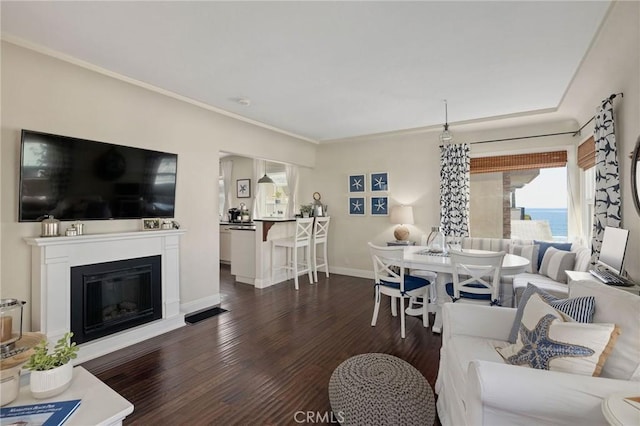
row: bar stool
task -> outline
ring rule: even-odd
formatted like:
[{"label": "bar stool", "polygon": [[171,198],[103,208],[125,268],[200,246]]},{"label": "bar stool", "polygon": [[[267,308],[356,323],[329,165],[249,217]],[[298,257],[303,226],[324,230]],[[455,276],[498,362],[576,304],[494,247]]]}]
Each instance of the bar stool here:
[{"label": "bar stool", "polygon": [[[311,240],[313,229],[313,218],[297,218],[296,223],[295,236],[272,240],[271,255],[271,281],[274,282],[274,277],[276,270],[284,269],[287,270],[287,279],[289,276],[289,271],[292,271],[294,276],[295,289],[299,290],[298,277],[300,274],[307,273],[309,277],[309,282],[313,283],[312,269],[311,244]],[[275,266],[275,253],[277,247],[283,247],[287,250],[286,260],[286,264],[278,267]],[[304,248],[304,255],[300,263],[298,257],[298,248]]]},{"label": "bar stool", "polygon": [[[330,221],[330,217],[316,217],[315,220],[313,230],[312,252],[314,275],[315,282],[318,282],[318,268],[324,267],[327,279],[329,276],[327,246],[328,233]],[[322,259],[318,259],[318,245],[323,244],[322,253]]]}]

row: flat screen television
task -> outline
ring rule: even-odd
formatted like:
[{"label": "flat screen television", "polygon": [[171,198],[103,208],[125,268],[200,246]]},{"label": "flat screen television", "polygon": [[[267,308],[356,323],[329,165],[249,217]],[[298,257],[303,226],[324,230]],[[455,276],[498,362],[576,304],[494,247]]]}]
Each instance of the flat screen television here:
[{"label": "flat screen television", "polygon": [[598,261],[598,265],[610,270],[616,274],[620,275],[623,270],[626,248],[629,235],[629,231],[625,229],[611,227],[607,226],[605,228]]},{"label": "flat screen television", "polygon": [[177,167],[177,154],[155,151],[26,130],[22,130],[21,137],[20,183],[19,196],[19,222],[40,221],[44,215],[51,215],[60,220],[93,220],[149,218],[170,218],[174,216]]}]

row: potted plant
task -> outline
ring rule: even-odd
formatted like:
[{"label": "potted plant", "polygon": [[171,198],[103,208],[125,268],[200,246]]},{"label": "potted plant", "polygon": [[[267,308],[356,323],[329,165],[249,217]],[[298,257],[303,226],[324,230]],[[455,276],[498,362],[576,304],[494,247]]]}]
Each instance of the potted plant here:
[{"label": "potted plant", "polygon": [[313,210],[313,206],[311,204],[307,204],[305,205],[301,205],[300,207],[300,211],[302,215],[303,218],[309,218]]},{"label": "potted plant", "polygon": [[48,351],[48,343],[45,338],[33,348],[34,352],[24,366],[24,368],[31,371],[30,380],[30,389],[33,397],[39,399],[48,398],[59,394],[66,390],[70,384],[73,374],[73,366],[70,361],[77,357],[78,348],[75,342],[71,342],[72,332],[67,332],[63,337],[58,340],[52,352]]}]

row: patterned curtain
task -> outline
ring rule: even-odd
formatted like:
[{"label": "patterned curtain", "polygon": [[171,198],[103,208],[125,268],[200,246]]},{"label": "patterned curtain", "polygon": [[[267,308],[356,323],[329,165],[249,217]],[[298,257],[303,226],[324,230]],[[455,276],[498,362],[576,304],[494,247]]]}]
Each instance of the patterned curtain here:
[{"label": "patterned curtain", "polygon": [[469,203],[470,181],[470,146],[466,144],[441,145],[440,196],[440,224],[441,230],[445,236],[464,237],[469,237]]},{"label": "patterned curtain", "polygon": [[596,262],[599,256],[605,226],[620,227],[621,221],[621,203],[619,170],[615,137],[613,103],[611,99],[605,99],[596,112],[594,133],[596,156],[594,212],[594,219],[592,243],[592,264]]}]

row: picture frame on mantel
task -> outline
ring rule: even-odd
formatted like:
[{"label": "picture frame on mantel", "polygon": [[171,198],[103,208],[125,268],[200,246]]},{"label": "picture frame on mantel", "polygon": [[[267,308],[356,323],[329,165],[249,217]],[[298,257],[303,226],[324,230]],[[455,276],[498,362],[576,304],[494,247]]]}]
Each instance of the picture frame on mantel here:
[{"label": "picture frame on mantel", "polygon": [[250,198],[251,196],[251,180],[249,179],[238,179],[237,182],[237,198]]},{"label": "picture frame on mantel", "polygon": [[141,220],[142,224],[142,230],[145,231],[153,230],[157,230],[161,229],[161,219],[157,218],[145,218]]}]

